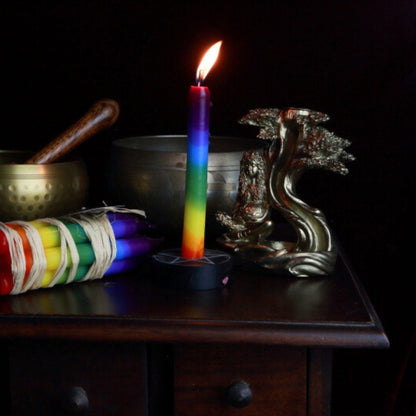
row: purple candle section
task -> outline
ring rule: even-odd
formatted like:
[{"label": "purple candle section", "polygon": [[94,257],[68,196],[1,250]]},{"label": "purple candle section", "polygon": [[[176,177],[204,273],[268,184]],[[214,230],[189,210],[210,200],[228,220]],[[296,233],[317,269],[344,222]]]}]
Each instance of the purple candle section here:
[{"label": "purple candle section", "polygon": [[127,236],[131,236],[144,231],[152,227],[143,219],[139,218],[135,216],[122,213],[113,213],[111,212],[106,214],[111,224],[114,234],[116,238],[122,238]]},{"label": "purple candle section", "polygon": [[188,125],[188,146],[191,142],[195,146],[208,146],[210,119],[210,107],[211,103],[210,98],[210,90],[206,87],[191,86],[188,97],[189,110]]}]

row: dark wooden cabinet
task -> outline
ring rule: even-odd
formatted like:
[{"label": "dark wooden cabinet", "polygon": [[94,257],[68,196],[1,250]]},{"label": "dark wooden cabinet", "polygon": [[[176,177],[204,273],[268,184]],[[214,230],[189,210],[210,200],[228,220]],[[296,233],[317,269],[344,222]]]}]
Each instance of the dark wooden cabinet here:
[{"label": "dark wooden cabinet", "polygon": [[23,340],[10,343],[9,355],[12,414],[19,415],[37,415],[82,414],[83,409],[88,410],[88,415],[100,416],[111,415],[145,415],[147,407],[147,365],[144,344],[116,343],[78,342],[33,340],[27,341]]},{"label": "dark wooden cabinet", "polygon": [[361,284],[350,270],[348,264],[340,258],[333,276],[307,279],[278,277],[243,266],[235,268],[232,284],[223,290],[192,292],[177,292],[157,286],[147,265],[133,274],[31,292],[25,294],[0,298],[0,337],[2,381],[10,387],[2,391],[4,407],[12,415],[88,414],[93,415],[177,415],[259,415],[324,416],[330,414],[332,352],[334,348],[386,348],[388,340]]}]

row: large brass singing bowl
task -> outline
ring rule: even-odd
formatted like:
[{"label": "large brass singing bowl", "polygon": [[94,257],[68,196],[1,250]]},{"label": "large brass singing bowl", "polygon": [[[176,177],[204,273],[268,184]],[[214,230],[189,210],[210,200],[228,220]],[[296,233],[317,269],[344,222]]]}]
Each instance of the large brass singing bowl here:
[{"label": "large brass singing bowl", "polygon": [[79,160],[74,160],[48,164],[27,164],[23,163],[32,154],[21,151],[10,151],[0,150],[0,221],[24,220],[28,221],[44,217],[54,217],[72,212],[81,209],[87,200],[89,180],[86,168],[83,162]]},{"label": "large brass singing bowl", "polygon": [[[115,204],[122,204],[132,207],[145,210],[148,219],[165,233],[172,236],[181,236],[183,224],[187,146],[187,137],[183,135],[170,135],[166,136],[154,136],[132,137],[115,140],[112,144],[108,183],[110,194],[110,203]],[[214,136],[210,138],[208,171],[206,237],[213,237],[221,232],[221,228],[214,217],[217,210],[231,212],[237,195],[241,159],[244,151],[255,150],[261,151],[263,145],[257,139]]]}]

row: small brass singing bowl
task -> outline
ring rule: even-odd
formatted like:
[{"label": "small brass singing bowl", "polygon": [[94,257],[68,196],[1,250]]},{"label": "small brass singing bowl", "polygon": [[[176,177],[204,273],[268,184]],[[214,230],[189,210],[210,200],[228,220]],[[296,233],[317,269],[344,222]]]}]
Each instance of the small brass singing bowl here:
[{"label": "small brass singing bowl", "polygon": [[84,206],[88,196],[89,180],[86,167],[81,160],[70,160],[47,164],[29,164],[23,163],[33,154],[25,151],[18,151],[0,150],[0,221],[4,222],[16,220],[30,221],[36,219],[64,215],[78,210]]}]

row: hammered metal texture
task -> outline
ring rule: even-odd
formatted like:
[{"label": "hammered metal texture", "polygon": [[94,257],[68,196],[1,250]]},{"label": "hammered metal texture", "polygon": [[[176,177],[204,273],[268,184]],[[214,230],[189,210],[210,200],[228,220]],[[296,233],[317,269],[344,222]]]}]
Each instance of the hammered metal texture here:
[{"label": "hammered metal texture", "polygon": [[42,165],[17,163],[13,164],[7,164],[10,154],[6,156],[4,152],[0,152],[0,159],[0,209],[0,221],[23,220],[28,221],[49,216],[53,217],[72,212],[83,207],[87,200],[89,183],[88,177],[85,165],[80,160]]}]

